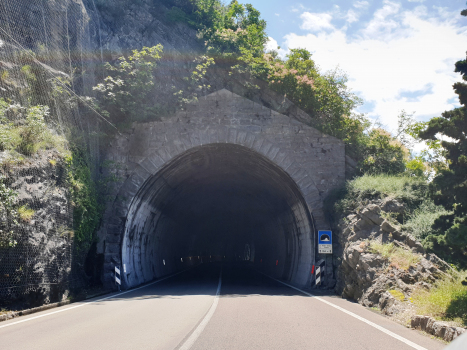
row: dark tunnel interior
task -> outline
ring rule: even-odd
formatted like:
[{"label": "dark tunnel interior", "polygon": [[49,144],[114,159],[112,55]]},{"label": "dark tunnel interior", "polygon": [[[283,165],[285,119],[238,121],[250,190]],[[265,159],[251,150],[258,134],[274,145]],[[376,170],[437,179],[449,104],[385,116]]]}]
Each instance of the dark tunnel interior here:
[{"label": "dark tunnel interior", "polygon": [[244,147],[230,144],[210,144],[191,149],[173,160],[156,174],[147,180],[133,200],[128,214],[122,247],[123,279],[126,288],[132,287],[203,261],[247,261],[270,275],[300,284],[307,284],[314,255],[312,243],[312,220],[304,200],[297,186],[286,172],[261,155]]}]

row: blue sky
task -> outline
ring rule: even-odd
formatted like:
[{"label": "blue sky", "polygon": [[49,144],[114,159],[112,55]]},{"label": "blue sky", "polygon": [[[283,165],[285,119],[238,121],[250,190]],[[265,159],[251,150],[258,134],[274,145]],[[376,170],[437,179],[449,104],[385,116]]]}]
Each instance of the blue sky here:
[{"label": "blue sky", "polygon": [[339,68],[347,73],[351,89],[364,99],[365,104],[359,109],[371,118],[380,122],[389,130],[394,131],[397,126],[397,116],[401,110],[414,113],[417,120],[425,120],[458,106],[458,102],[452,88],[453,83],[460,80],[460,76],[453,72],[455,61],[466,58],[467,44],[467,17],[460,16],[460,11],[467,7],[465,1],[443,0],[329,0],[325,1],[244,0],[259,9],[268,24],[267,32],[270,37],[269,48],[281,47],[280,54],[285,56],[288,48],[306,48],[312,52],[315,61],[323,71]]}]

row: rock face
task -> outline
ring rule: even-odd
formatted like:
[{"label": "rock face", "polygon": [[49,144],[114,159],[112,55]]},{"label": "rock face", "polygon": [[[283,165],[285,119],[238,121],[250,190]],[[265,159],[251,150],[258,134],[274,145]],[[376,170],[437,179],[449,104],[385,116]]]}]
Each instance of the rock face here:
[{"label": "rock face", "polygon": [[59,156],[54,151],[46,151],[25,160],[24,164],[11,167],[7,173],[5,180],[17,194],[17,204],[31,211],[26,215],[22,214],[14,238],[17,247],[0,249],[0,299],[4,302],[20,299],[30,306],[36,306],[46,303],[61,300],[68,295],[69,281],[71,270],[72,230],[72,209],[66,175]]},{"label": "rock face", "polygon": [[[387,198],[383,200],[375,200],[360,208],[340,220],[338,238],[342,248],[336,252],[342,256],[338,271],[336,291],[344,297],[355,300],[367,307],[377,307],[385,314],[391,316],[397,314],[407,308],[407,301],[415,288],[427,288],[438,278],[443,276],[450,266],[433,254],[426,254],[424,248],[414,237],[403,232],[395,222],[384,218],[402,213],[405,205],[392,198]],[[403,261],[391,261],[372,248],[372,241],[379,244],[392,243],[393,247],[403,253],[411,262],[404,267]]]},{"label": "rock face", "polygon": [[[102,4],[95,7],[93,0],[84,1],[90,10],[98,9],[100,20],[100,40],[102,48],[113,59],[117,59],[123,52],[135,49],[139,49],[144,46],[153,46],[159,43],[163,45],[165,50],[177,55],[181,55],[188,52],[200,52],[203,48],[203,43],[196,38],[197,31],[181,21],[171,20],[169,14],[171,9],[167,7],[163,1],[119,1],[111,6],[106,6]],[[114,9],[118,6],[118,10]]]}]

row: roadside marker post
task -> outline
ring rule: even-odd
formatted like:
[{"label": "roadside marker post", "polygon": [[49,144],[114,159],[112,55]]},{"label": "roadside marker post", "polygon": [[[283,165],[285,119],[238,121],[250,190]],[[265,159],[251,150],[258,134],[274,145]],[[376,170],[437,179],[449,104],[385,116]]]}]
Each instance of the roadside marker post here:
[{"label": "roadside marker post", "polygon": [[315,286],[318,286],[322,284],[324,280],[325,270],[325,260],[321,259],[316,263],[315,272]]},{"label": "roadside marker post", "polygon": [[115,281],[117,285],[119,291],[120,291],[121,281],[121,273],[120,269],[116,266],[115,267]]}]

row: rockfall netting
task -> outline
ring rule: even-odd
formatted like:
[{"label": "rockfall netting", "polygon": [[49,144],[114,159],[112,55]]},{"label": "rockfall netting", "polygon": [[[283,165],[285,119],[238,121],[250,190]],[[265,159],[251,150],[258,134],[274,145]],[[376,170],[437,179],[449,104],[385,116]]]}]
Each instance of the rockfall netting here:
[{"label": "rockfall netting", "polygon": [[[60,300],[66,297],[70,289],[82,287],[86,282],[84,271],[85,256],[92,242],[92,232],[85,232],[86,226],[81,227],[79,240],[86,242],[77,249],[76,224],[76,207],[73,194],[79,197],[85,175],[80,174],[89,170],[88,177],[97,181],[99,165],[99,130],[108,123],[91,105],[84,96],[91,96],[102,58],[99,36],[99,18],[93,0],[2,0],[0,4],[0,306],[21,302],[29,306]],[[78,219],[84,221],[89,214],[83,206]]]}]

